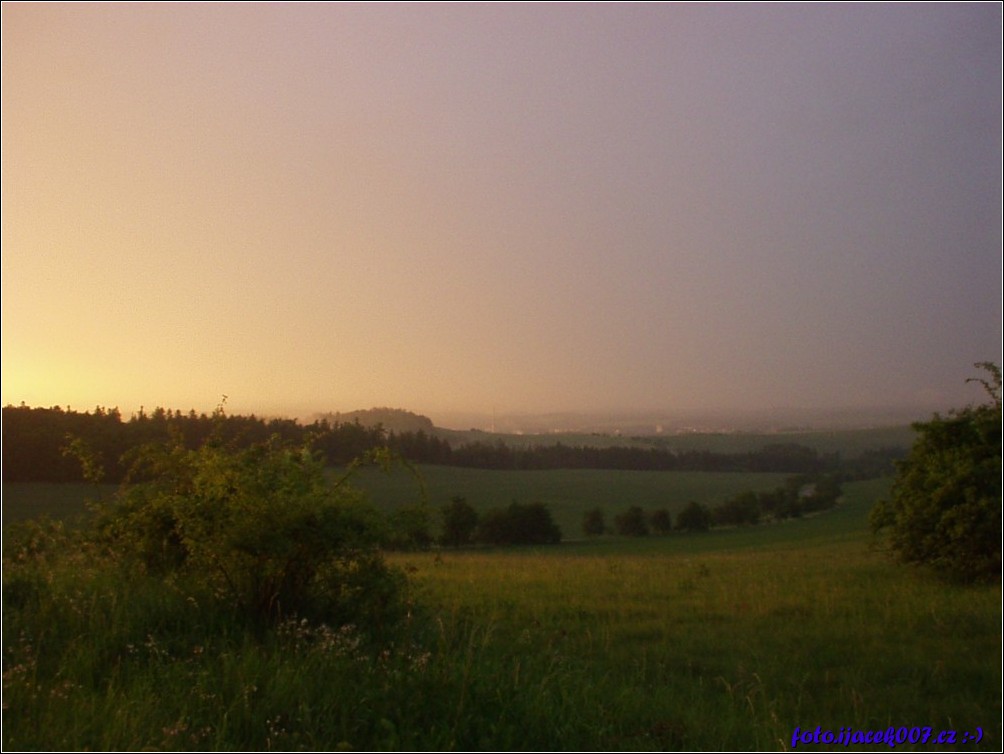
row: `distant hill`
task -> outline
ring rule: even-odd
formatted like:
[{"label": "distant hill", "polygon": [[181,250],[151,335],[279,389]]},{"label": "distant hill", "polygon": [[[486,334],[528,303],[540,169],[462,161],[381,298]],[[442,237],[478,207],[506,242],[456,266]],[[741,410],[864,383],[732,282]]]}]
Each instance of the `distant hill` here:
[{"label": "distant hill", "polygon": [[420,430],[431,433],[435,428],[431,418],[402,409],[382,407],[346,412],[333,412],[315,414],[311,419],[317,421],[327,420],[331,424],[351,424],[357,422],[364,427],[371,428],[382,425],[385,430],[396,432],[416,432]]}]

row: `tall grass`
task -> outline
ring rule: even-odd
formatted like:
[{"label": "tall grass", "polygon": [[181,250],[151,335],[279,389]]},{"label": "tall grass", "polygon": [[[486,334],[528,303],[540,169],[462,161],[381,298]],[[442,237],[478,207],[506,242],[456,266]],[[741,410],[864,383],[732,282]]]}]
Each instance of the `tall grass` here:
[{"label": "tall grass", "polygon": [[354,626],[318,626],[291,619],[270,631],[250,631],[236,616],[213,609],[162,583],[130,573],[54,531],[29,558],[4,548],[4,749],[432,749],[622,749],[788,749],[794,728],[871,729],[903,725],[985,731],[980,750],[995,750],[1001,742],[1001,595],[999,587],[960,587],[943,584],[923,572],[895,566],[875,549],[864,527],[864,515],[882,484],[849,485],[846,503],[833,512],[791,523],[709,533],[520,550],[481,550],[393,555],[391,561],[409,573],[413,612],[388,642],[372,643]]}]

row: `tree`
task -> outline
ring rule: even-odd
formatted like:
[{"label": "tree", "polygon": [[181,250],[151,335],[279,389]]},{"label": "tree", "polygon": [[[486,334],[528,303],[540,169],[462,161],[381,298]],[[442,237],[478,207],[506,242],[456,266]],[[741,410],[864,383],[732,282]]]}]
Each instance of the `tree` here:
[{"label": "tree", "polygon": [[512,502],[508,508],[491,510],[481,520],[478,526],[476,537],[479,541],[489,544],[500,545],[525,544],[555,544],[561,541],[561,532],[545,505],[539,502],[527,504]]},{"label": "tree", "polygon": [[455,496],[441,510],[443,521],[443,533],[440,540],[443,545],[457,547],[469,544],[473,541],[474,533],[478,526],[479,518],[476,510],[463,497]]},{"label": "tree", "polygon": [[589,510],[584,514],[583,525],[583,532],[588,536],[599,536],[604,534],[606,530],[605,519],[603,511],[599,508],[594,508]]},{"label": "tree", "polygon": [[430,512],[426,505],[420,503],[406,506],[398,509],[391,515],[389,520],[390,530],[388,545],[391,549],[404,550],[421,550],[428,549],[432,542],[432,537],[429,532],[430,524]]},{"label": "tree", "polygon": [[638,506],[631,506],[628,510],[616,516],[614,522],[617,533],[626,536],[646,536],[649,532],[648,525],[642,508]]},{"label": "tree", "polygon": [[668,534],[672,528],[671,516],[668,509],[662,508],[652,512],[649,517],[649,522],[653,531],[659,534]]},{"label": "tree", "polygon": [[1001,574],[1001,431],[1001,370],[995,364],[984,362],[975,365],[990,373],[990,381],[976,378],[984,387],[990,399],[989,403],[953,411],[946,418],[935,414],[930,422],[913,424],[918,437],[908,457],[899,463],[890,498],[878,502],[869,519],[874,530],[886,534],[891,550],[903,562],[929,565],[942,574],[956,580],[968,582],[998,580]]},{"label": "tree", "polygon": [[756,493],[748,490],[730,499],[713,509],[712,514],[713,521],[717,525],[737,525],[741,526],[758,524],[760,516],[759,502]]},{"label": "tree", "polygon": [[710,528],[711,520],[711,513],[705,505],[692,501],[677,515],[676,529],[687,531],[706,531]]}]

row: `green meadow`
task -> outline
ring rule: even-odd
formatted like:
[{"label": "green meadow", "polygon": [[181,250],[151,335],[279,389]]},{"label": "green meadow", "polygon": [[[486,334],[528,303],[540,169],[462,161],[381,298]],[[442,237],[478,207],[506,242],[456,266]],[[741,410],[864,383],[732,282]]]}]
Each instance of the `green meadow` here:
[{"label": "green meadow", "polygon": [[[535,499],[552,506],[569,542],[541,548],[445,550],[387,555],[408,576],[412,613],[396,635],[376,646],[350,626],[317,626],[291,620],[270,633],[252,633],[158,582],[110,568],[79,547],[60,551],[56,533],[31,564],[4,563],[4,749],[123,749],[730,750],[874,750],[890,746],[793,743],[795,729],[861,732],[904,728],[903,750],[998,750],[1001,744],[1001,587],[958,587],[889,561],[867,530],[867,512],[888,489],[889,479],[846,484],[844,501],[833,511],[783,523],[664,537],[583,539],[578,532],[583,510],[600,505],[611,515],[629,505],[676,507],[690,499],[712,502],[740,490],[777,485],[774,476],[578,472],[491,472],[423,467],[429,506],[459,494],[480,509]],[[382,508],[418,501],[415,481],[399,470],[388,477],[368,471],[355,479]],[[913,728],[933,731],[928,743],[908,741]],[[956,731],[956,745],[934,743],[942,730]],[[4,520],[19,504],[4,487]],[[982,739],[961,744],[980,728]]]},{"label": "green meadow", "polygon": [[391,511],[403,506],[421,504],[423,499],[433,515],[433,522],[438,524],[437,511],[454,496],[464,497],[479,513],[517,503],[542,502],[548,507],[567,540],[582,538],[583,515],[591,508],[603,509],[610,524],[614,515],[634,505],[647,509],[667,508],[673,516],[691,500],[708,505],[719,504],[729,497],[747,490],[766,491],[782,485],[787,474],[583,470],[505,471],[421,465],[412,472],[397,466],[389,473],[376,468],[361,469],[351,480],[381,510]]},{"label": "green meadow", "polygon": [[[506,506],[513,502],[541,502],[548,506],[567,540],[580,538],[584,512],[599,506],[609,517],[634,504],[646,509],[667,508],[673,515],[692,500],[712,506],[744,490],[769,490],[781,485],[787,475],[783,474],[582,470],[502,471],[429,465],[407,470],[398,465],[388,472],[373,467],[358,469],[348,481],[364,492],[377,509],[389,512],[405,506],[428,505],[434,524],[438,524],[437,510],[454,496],[463,497],[480,512]],[[18,521],[44,515],[71,523],[76,522],[87,513],[87,500],[110,499],[117,489],[116,485],[28,483],[5,483],[3,490],[3,513],[5,522]],[[337,480],[346,474],[342,469],[329,469],[330,478]]]}]

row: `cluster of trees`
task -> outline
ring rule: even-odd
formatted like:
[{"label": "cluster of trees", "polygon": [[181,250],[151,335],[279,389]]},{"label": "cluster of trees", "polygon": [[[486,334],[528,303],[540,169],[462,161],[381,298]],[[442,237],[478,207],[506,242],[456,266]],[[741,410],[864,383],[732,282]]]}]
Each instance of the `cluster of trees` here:
[{"label": "cluster of trees", "polygon": [[141,410],[126,421],[117,409],[96,408],[93,412],[77,412],[59,407],[33,408],[22,405],[2,408],[3,443],[3,482],[74,482],[83,480],[80,461],[66,449],[75,440],[104,470],[103,481],[122,482],[133,465],[136,454],[145,446],[178,442],[190,450],[198,449],[211,437],[236,449],[245,449],[277,437],[285,442],[309,446],[328,465],[345,465],[375,447],[390,446],[409,458],[425,453],[434,455],[449,446],[445,441],[419,433],[388,434],[381,426],[367,427],[358,422],[330,424],[325,418],[304,426],[295,420],[232,415],[217,410],[211,415],[157,408],[151,414]]},{"label": "cluster of trees", "polygon": [[387,515],[375,513],[371,528],[380,532],[379,540],[383,549],[408,551],[427,550],[435,544],[447,547],[462,547],[476,545],[534,545],[557,544],[562,540],[562,532],[546,506],[539,502],[525,503],[513,502],[507,507],[488,510],[481,514],[462,497],[455,496],[438,510],[441,517],[441,533],[438,539],[432,533],[434,526],[434,509],[423,502],[402,507]]},{"label": "cluster of trees", "polygon": [[620,446],[602,447],[570,446],[560,443],[540,446],[512,447],[500,441],[493,444],[480,442],[466,444],[450,451],[450,465],[498,469],[535,470],[552,469],[605,469],[618,470],[783,472],[800,473],[819,472],[838,463],[838,455],[822,456],[814,449],[796,444],[776,444],[748,453],[716,453],[699,450],[676,452],[667,449]]},{"label": "cluster of trees", "polygon": [[871,523],[875,532],[885,537],[893,554],[904,563],[928,566],[945,577],[962,582],[1000,581],[1002,564],[1002,434],[1001,369],[989,361],[974,365],[987,371],[990,379],[976,378],[971,380],[982,384],[989,398],[987,403],[954,411],[945,417],[935,414],[931,421],[913,425],[919,435],[908,457],[902,461],[889,498],[878,503],[871,512]]},{"label": "cluster of trees", "polygon": [[836,475],[823,474],[819,475],[796,475],[788,478],[783,486],[767,492],[744,491],[713,508],[692,501],[678,514],[675,528],[668,509],[657,509],[646,513],[640,506],[632,506],[614,517],[612,530],[607,527],[603,510],[597,507],[586,512],[583,521],[583,532],[590,537],[612,532],[624,536],[645,536],[651,533],[667,534],[674,529],[684,531],[706,531],[713,526],[740,526],[755,525],[764,520],[781,520],[831,508],[836,505],[841,494],[840,480]]},{"label": "cluster of trees", "polygon": [[839,477],[831,474],[816,475],[797,475],[788,478],[783,486],[770,491],[756,493],[751,491],[743,492],[711,509],[713,525],[725,526],[736,525],[754,525],[765,519],[779,520],[799,517],[804,514],[826,510],[836,505],[842,491]]},{"label": "cluster of trees", "polygon": [[121,482],[130,468],[129,453],[147,444],[181,440],[188,449],[196,449],[211,436],[221,437],[234,447],[249,447],[276,435],[287,442],[310,445],[330,465],[344,465],[373,447],[386,446],[413,462],[477,468],[529,470],[550,469],[586,469],[775,472],[805,474],[837,471],[846,479],[871,477],[893,472],[893,461],[906,455],[903,449],[872,450],[854,459],[842,460],[838,454],[824,454],[798,444],[776,444],[748,453],[676,452],[660,448],[616,447],[602,448],[556,445],[512,447],[500,441],[495,443],[474,442],[453,447],[445,440],[422,428],[414,431],[387,431],[382,425],[366,426],[358,421],[333,423],[324,417],[304,426],[295,420],[172,411],[158,408],[149,414],[142,411],[125,421],[117,409],[96,408],[93,412],[81,413],[59,407],[34,409],[23,405],[3,407],[3,480],[11,482],[49,481],[62,482],[81,481],[80,464],[64,452],[70,438],[75,438],[104,466],[106,482]]},{"label": "cluster of trees", "polygon": [[493,509],[481,515],[462,497],[455,497],[442,508],[443,526],[442,545],[456,547],[479,543],[495,545],[530,545],[553,544],[559,543],[563,534],[546,506],[538,502],[524,504],[515,502],[505,508]]},{"label": "cluster of trees", "polygon": [[896,447],[869,449],[852,458],[842,458],[839,453],[821,454],[814,449],[794,443],[771,444],[755,451],[738,453],[717,453],[703,450],[675,451],[665,448],[572,446],[561,443],[542,445],[512,446],[500,440],[493,443],[480,441],[451,446],[447,441],[421,430],[414,432],[387,433],[385,443],[413,462],[473,468],[504,470],[591,469],[658,471],[745,472],[766,472],[799,474],[838,473],[846,480],[874,478],[893,474],[895,462],[906,455],[906,449]]},{"label": "cluster of trees", "polygon": [[386,430],[394,432],[401,432],[434,431],[435,427],[431,419],[413,412],[396,408],[381,407],[347,412],[329,412],[316,414],[312,417],[314,421],[321,422],[326,421],[329,425],[358,423],[368,428],[382,427]]},{"label": "cluster of trees", "polygon": [[591,509],[584,514],[583,523],[583,533],[589,536],[597,536],[612,533],[624,536],[646,536],[652,533],[663,535],[670,533],[673,529],[672,517],[668,509],[662,508],[647,512],[639,506],[632,506],[614,516],[612,528],[607,525],[604,511],[599,507]]}]

